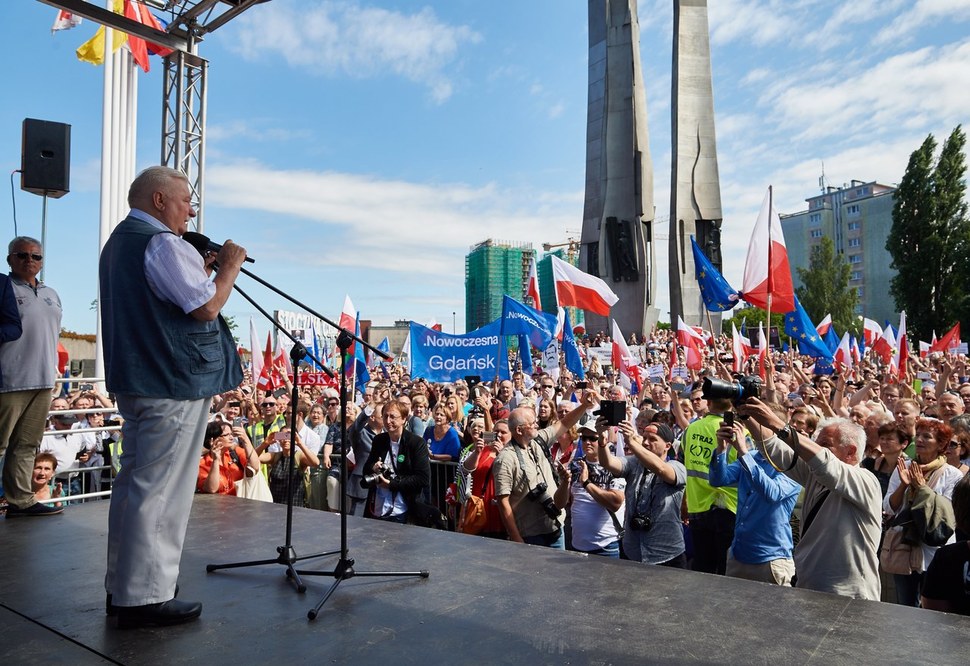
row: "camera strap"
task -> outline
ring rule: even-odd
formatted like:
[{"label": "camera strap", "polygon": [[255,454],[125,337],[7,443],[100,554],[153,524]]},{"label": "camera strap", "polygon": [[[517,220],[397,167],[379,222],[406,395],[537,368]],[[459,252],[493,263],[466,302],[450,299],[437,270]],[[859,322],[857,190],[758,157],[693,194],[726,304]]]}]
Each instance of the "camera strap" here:
[{"label": "camera strap", "polygon": [[[634,515],[639,512],[640,501],[644,487],[646,483],[648,472],[644,467],[643,472],[635,496],[633,511]],[[652,507],[655,482],[657,475],[651,472],[650,491],[647,500],[647,511],[649,512]]]}]

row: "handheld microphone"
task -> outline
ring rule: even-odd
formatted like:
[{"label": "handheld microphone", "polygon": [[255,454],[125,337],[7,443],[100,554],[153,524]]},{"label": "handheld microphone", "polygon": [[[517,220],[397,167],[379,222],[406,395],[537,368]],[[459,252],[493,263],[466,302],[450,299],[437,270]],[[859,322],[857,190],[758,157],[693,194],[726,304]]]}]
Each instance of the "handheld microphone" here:
[{"label": "handheld microphone", "polygon": [[[190,231],[186,231],[181,237],[196,249],[201,255],[205,256],[207,252],[212,252],[217,253],[221,250],[223,246],[210,240],[208,237],[200,233]],[[247,255],[244,262],[253,263],[256,261]]]}]

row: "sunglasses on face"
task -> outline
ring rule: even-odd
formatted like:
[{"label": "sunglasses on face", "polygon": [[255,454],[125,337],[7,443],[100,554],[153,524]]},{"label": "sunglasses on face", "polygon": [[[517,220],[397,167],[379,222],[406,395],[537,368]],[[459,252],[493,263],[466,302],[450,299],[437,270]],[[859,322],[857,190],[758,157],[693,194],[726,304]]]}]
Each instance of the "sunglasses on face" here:
[{"label": "sunglasses on face", "polygon": [[277,403],[273,402],[264,402],[260,404],[262,408],[272,407],[277,405]]},{"label": "sunglasses on face", "polygon": [[30,253],[26,252],[15,252],[10,254],[21,260],[26,260],[28,257],[38,262],[43,260],[43,255]]}]

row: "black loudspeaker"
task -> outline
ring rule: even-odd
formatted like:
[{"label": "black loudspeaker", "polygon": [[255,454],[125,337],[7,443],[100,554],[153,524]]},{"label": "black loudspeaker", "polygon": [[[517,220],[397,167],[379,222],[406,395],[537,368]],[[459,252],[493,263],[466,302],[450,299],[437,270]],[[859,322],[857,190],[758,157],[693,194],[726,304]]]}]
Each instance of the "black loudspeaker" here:
[{"label": "black loudspeaker", "polygon": [[58,198],[69,192],[70,164],[70,140],[71,126],[67,124],[27,118],[23,122],[21,181],[21,189],[35,194]]}]

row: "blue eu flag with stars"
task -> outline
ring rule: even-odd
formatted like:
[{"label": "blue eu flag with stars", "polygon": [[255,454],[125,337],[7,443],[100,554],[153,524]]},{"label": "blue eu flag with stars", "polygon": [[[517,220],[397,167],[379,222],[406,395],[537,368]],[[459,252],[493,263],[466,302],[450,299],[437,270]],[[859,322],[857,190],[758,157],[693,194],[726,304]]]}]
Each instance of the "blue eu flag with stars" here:
[{"label": "blue eu flag with stars", "polygon": [[832,353],[819,334],[796,296],[794,300],[795,310],[785,314],[785,331],[798,345],[800,353],[819,358],[825,359],[831,362],[833,358]]},{"label": "blue eu flag with stars", "polygon": [[732,288],[700,249],[692,236],[691,241],[694,260],[696,277],[705,306],[707,310],[717,312],[730,310],[738,303],[739,297],[738,292]]}]

